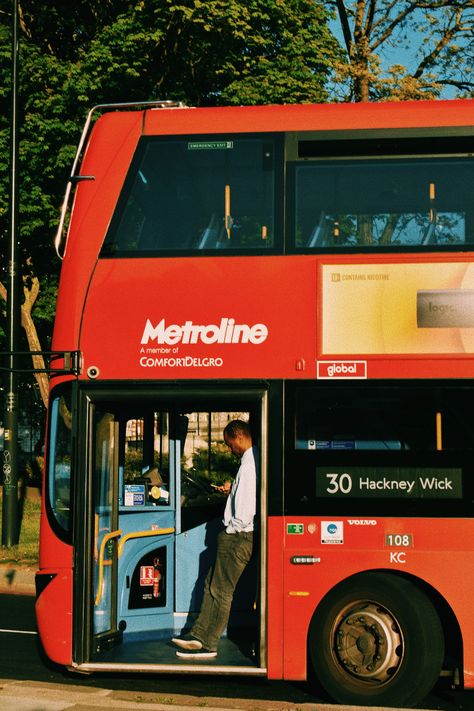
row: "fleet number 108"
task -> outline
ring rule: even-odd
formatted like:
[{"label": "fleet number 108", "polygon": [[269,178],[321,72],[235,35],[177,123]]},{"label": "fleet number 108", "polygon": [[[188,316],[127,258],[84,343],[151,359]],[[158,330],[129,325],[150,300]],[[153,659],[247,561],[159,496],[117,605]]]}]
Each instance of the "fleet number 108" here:
[{"label": "fleet number 108", "polygon": [[332,494],[336,494],[340,493],[345,494],[349,494],[352,489],[352,479],[350,475],[346,473],[338,474],[340,473],[327,473],[326,476],[329,481],[327,488],[327,493]]},{"label": "fleet number 108", "polygon": [[413,538],[412,534],[385,534],[385,546],[390,547],[413,547]]}]

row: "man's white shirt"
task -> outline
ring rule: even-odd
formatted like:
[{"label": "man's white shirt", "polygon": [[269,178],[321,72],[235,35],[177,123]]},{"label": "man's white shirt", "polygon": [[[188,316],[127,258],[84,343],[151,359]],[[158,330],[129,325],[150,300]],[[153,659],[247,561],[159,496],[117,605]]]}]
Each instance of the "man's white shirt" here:
[{"label": "man's white shirt", "polygon": [[254,530],[254,518],[256,514],[256,506],[257,472],[258,451],[256,447],[251,447],[244,452],[241,458],[240,466],[231,488],[226,504],[223,521],[227,533],[232,534],[243,532],[250,532]]}]

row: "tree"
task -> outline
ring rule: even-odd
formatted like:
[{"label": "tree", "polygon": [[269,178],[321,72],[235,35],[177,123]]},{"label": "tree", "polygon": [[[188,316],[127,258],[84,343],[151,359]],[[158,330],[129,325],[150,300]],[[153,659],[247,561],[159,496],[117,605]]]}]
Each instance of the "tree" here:
[{"label": "tree", "polygon": [[[447,86],[460,95],[474,92],[472,65],[469,58],[473,46],[474,8],[472,0],[357,0],[353,2],[334,0],[332,4],[336,11],[346,51],[345,61],[339,65],[336,86],[342,93],[344,99],[356,102],[364,101],[426,99],[439,98]],[[426,228],[424,215],[368,214],[338,215],[338,224],[342,237],[361,245],[393,243],[399,233],[405,232],[416,223],[420,231]],[[405,53],[408,65],[392,64],[383,72],[382,65],[395,47]],[[443,217],[445,229],[447,234],[450,226],[448,218]]]},{"label": "tree", "polygon": [[[326,4],[313,0],[76,0],[70,4],[62,0],[19,0],[20,38],[20,140],[19,190],[23,288],[25,300],[21,315],[31,349],[48,348],[50,337],[59,264],[54,255],[52,242],[64,189],[87,110],[94,104],[162,98],[179,99],[193,106],[210,105],[327,101],[326,85],[336,58],[343,59],[337,42],[329,31]],[[0,0],[0,240],[8,233],[9,117],[11,0]],[[6,265],[4,241],[0,241],[1,264]],[[0,304],[6,289],[0,286]]]},{"label": "tree", "polygon": [[[339,83],[344,99],[354,101],[420,99],[439,98],[448,87],[458,95],[472,95],[474,88],[472,61],[474,21],[474,6],[471,0],[358,0],[351,2],[335,0],[331,4],[335,7],[346,52],[346,60],[339,65]],[[408,67],[396,62],[383,71],[382,62],[385,56],[389,57],[395,47],[406,53]]]}]

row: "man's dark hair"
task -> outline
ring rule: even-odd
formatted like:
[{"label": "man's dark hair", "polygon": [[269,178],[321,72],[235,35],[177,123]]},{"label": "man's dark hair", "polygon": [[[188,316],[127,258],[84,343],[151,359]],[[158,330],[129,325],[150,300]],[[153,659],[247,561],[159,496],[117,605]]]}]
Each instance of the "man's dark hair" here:
[{"label": "man's dark hair", "polygon": [[240,433],[247,437],[252,438],[252,434],[251,429],[248,423],[242,420],[233,420],[227,424],[224,430],[224,434],[228,436],[231,439],[235,439]]}]

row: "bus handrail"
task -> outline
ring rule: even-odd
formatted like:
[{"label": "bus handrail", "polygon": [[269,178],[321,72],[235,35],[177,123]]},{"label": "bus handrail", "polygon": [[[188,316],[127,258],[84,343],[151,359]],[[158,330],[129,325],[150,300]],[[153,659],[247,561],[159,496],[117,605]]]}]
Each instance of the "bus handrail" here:
[{"label": "bus handrail", "polygon": [[71,192],[73,184],[81,180],[93,180],[95,176],[77,176],[76,171],[92,121],[93,114],[97,111],[127,109],[143,107],[156,108],[185,108],[186,106],[183,102],[170,100],[157,100],[155,101],[129,102],[106,104],[98,104],[91,108],[87,116],[82,132],[69,178],[67,183],[65,195],[62,204],[59,223],[54,242],[56,253],[60,260],[64,258],[66,250],[67,238],[63,254],[59,253],[63,236],[64,228],[69,202]]},{"label": "bus handrail", "polygon": [[100,546],[98,566],[99,566],[99,573],[98,588],[97,593],[95,599],[95,606],[98,606],[102,598],[103,586],[103,581],[104,555],[105,547],[110,540],[120,537],[122,533],[122,529],[118,529],[107,534],[102,538]]},{"label": "bus handrail", "polygon": [[160,528],[155,530],[147,531],[137,531],[125,534],[119,543],[118,554],[119,559],[122,554],[124,545],[127,541],[131,539],[165,535],[174,533],[176,528]]}]

